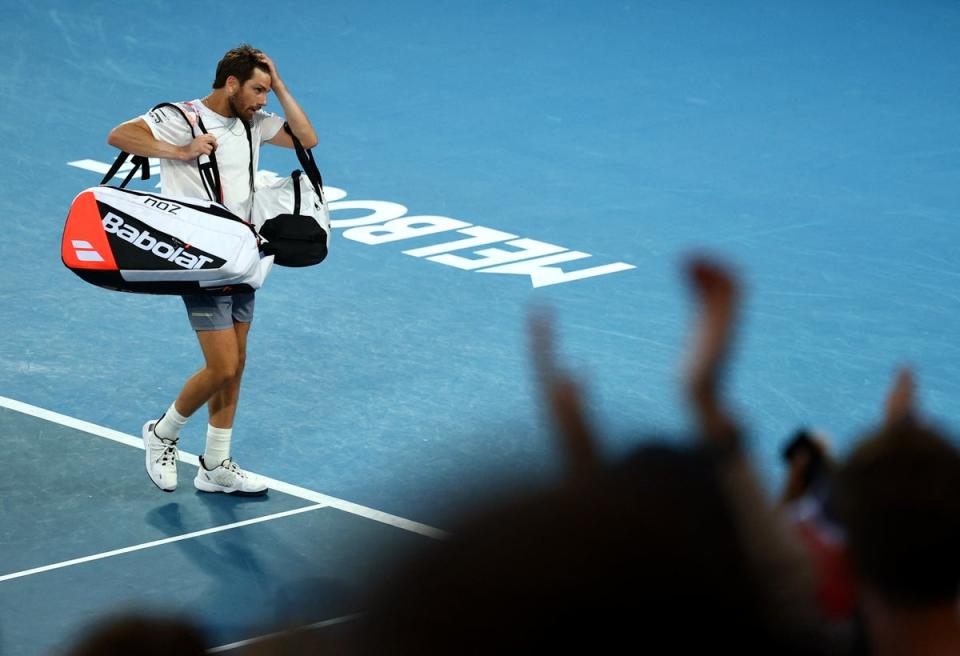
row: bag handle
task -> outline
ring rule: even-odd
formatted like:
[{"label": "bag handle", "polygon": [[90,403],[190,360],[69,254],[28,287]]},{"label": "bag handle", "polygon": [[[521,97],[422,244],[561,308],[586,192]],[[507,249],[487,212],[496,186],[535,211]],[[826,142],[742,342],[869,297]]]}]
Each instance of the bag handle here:
[{"label": "bag handle", "polygon": [[[211,151],[210,155],[202,155],[197,158],[197,165],[202,184],[210,199],[216,202],[223,203],[223,191],[215,153]],[[192,124],[184,111],[177,105],[170,103],[161,103],[156,107],[171,107],[178,111],[190,127],[192,136],[196,138],[196,133]],[[198,111],[193,110],[196,116],[197,124],[202,134],[208,134]],[[201,162],[201,157],[207,157],[207,162]],[[193,109],[192,103],[186,104]]]},{"label": "bag handle", "polygon": [[[201,163],[199,156],[197,160],[197,165],[202,184],[210,199],[216,202],[223,202],[223,195],[219,172],[215,154],[211,153],[207,158],[207,163]],[[150,171],[149,158],[134,154],[130,160],[134,166],[119,186],[124,189],[138,170],[141,170],[141,179],[146,180],[150,178]],[[105,185],[113,178],[131,154],[122,150],[99,184]],[[151,111],[169,107],[177,111],[184,119],[190,127],[192,137],[196,137],[194,126],[185,113],[180,107],[172,103],[164,102],[153,107]],[[203,135],[208,133],[198,112],[196,112],[197,124]]]},{"label": "bag handle", "polygon": [[[141,170],[141,180],[147,180],[150,176],[150,170],[149,159],[138,155],[133,155],[131,161],[133,167],[120,185],[120,188],[124,188],[134,176],[137,170]],[[122,150],[100,183],[100,185],[105,185],[114,177],[122,166],[131,155]]]},{"label": "bag handle", "polygon": [[[283,128],[291,137],[298,160],[311,183],[320,198],[324,198],[322,191],[323,187],[322,178],[310,149],[305,149],[290,127],[288,122],[284,122]],[[250,150],[249,173],[251,193],[254,192],[253,155],[251,130],[249,122],[241,120],[244,126]],[[295,200],[296,207],[299,208],[299,187],[295,185],[297,196]],[[299,209],[293,213],[298,214]]]},{"label": "bag handle", "polygon": [[[223,203],[223,191],[217,162],[215,153],[212,152],[208,155],[202,155],[197,158],[198,171],[201,177],[205,189],[212,200]],[[208,133],[198,112],[197,115],[197,123],[203,135]],[[207,163],[200,162],[200,157],[207,157]]]},{"label": "bag handle", "polygon": [[285,122],[283,128],[291,137],[293,142],[297,157],[305,173],[310,181],[313,185],[318,195],[322,198],[324,197],[322,192],[323,186],[322,178],[313,156],[311,149],[305,149],[290,127],[288,122]]},{"label": "bag handle", "polygon": [[[311,151],[304,148],[299,140],[294,134],[290,128],[289,123],[285,121],[283,128],[291,137],[293,142],[297,157],[307,176],[313,185],[318,194],[322,197],[322,178],[317,167]],[[255,190],[254,189],[253,157],[251,128],[249,122],[241,120],[244,126],[250,150],[249,173],[251,191]]]},{"label": "bag handle", "polygon": [[296,215],[300,215],[301,201],[301,192],[299,182],[301,174],[301,170],[293,170],[291,177],[293,181],[294,201],[294,205],[292,214]]}]

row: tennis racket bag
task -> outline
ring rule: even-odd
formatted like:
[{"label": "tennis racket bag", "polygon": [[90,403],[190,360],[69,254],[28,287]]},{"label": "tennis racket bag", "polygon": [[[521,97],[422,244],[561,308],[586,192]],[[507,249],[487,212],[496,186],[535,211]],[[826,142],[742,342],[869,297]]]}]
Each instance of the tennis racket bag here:
[{"label": "tennis racket bag", "polygon": [[255,233],[252,227],[217,203],[196,199],[185,199],[99,185],[81,192],[72,203],[65,226],[61,253],[64,264],[82,279],[99,286],[120,291],[159,294],[218,294],[237,293],[258,289],[269,271],[273,258],[261,258]]},{"label": "tennis racket bag", "polygon": [[[99,186],[86,189],[75,198],[69,210],[62,239],[61,254],[64,264],[81,278],[95,285],[121,291],[156,294],[229,294],[255,290],[261,286],[273,263],[273,256],[261,257],[258,237],[253,226],[230,212],[217,201],[177,197],[124,189],[139,167],[143,169],[143,179],[149,178],[149,162],[145,157],[133,156],[134,167],[119,187],[106,186],[129,155],[122,152]],[[202,163],[198,160],[199,173],[212,197],[220,198],[219,176],[214,155]]]}]

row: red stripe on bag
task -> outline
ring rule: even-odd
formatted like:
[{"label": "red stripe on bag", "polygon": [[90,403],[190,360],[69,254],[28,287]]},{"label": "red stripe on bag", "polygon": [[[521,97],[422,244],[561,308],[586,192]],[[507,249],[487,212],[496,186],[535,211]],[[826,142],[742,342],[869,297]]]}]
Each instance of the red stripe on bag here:
[{"label": "red stripe on bag", "polygon": [[70,208],[65,227],[61,250],[62,260],[67,267],[73,269],[118,270],[105,232],[96,199],[91,191],[86,191],[77,196]]}]

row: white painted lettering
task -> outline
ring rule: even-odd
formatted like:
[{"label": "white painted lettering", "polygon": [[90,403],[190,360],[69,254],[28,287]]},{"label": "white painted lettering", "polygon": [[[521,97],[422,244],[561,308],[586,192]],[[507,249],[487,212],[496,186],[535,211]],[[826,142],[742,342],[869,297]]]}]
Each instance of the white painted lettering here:
[{"label": "white painted lettering", "polygon": [[331,220],[331,227],[336,228],[348,228],[383,223],[404,216],[407,212],[407,208],[399,203],[380,201],[358,200],[360,201],[342,201],[329,203],[329,209],[331,213],[337,210],[358,209],[367,209],[373,212],[365,216],[349,219]]},{"label": "white painted lettering", "polygon": [[470,238],[404,251],[404,254],[416,257],[425,257],[462,249],[471,248],[516,238],[516,235],[480,226],[472,226],[456,232],[473,236]]},{"label": "white painted lettering", "polygon": [[481,258],[467,258],[450,254],[440,255],[427,258],[432,261],[466,270],[473,270],[552,254],[568,250],[564,247],[530,239],[522,238],[505,243],[520,250],[514,251],[508,251],[498,248],[483,249],[475,252]]},{"label": "white painted lettering", "polygon": [[558,267],[548,266],[561,262],[569,261],[591,257],[588,253],[569,251],[564,253],[504,265],[481,270],[478,273],[497,273],[521,275],[529,275],[534,288],[569,282],[582,279],[604,275],[635,268],[636,266],[620,262],[567,272]]},{"label": "white painted lettering", "polygon": [[372,245],[380,244],[442,232],[470,226],[467,222],[440,216],[410,216],[389,221],[382,225],[359,227],[350,229],[342,233],[344,237],[359,242]]},{"label": "white painted lettering", "polygon": [[348,195],[346,191],[341,188],[323,185],[323,191],[324,199],[329,203],[340,201]]}]

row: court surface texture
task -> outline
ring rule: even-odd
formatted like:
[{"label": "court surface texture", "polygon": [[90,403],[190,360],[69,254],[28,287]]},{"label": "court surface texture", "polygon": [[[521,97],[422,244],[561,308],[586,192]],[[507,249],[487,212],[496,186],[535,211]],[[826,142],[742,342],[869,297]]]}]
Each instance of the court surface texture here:
[{"label": "court surface texture", "polygon": [[[533,307],[553,308],[561,362],[580,378],[605,457],[615,460],[654,434],[681,441],[688,427],[679,378],[691,308],[681,266],[690,253],[708,252],[735,266],[745,286],[743,315],[726,391],[749,430],[751,455],[772,496],[784,478],[778,450],[799,425],[824,429],[841,455],[878,416],[891,374],[901,362],[915,367],[923,411],[948,427],[958,425],[960,182],[960,4],[945,1],[677,2],[465,2],[129,3],[3,0],[0,137],[0,309],[0,435],[4,474],[0,489],[0,654],[43,654],[65,646],[91,621],[118,610],[143,609],[187,614],[205,628],[211,647],[226,653],[283,625],[331,625],[363,612],[357,596],[389,563],[447,535],[465,512],[521,487],[558,481],[563,459],[547,428],[528,354],[526,317]],[[144,475],[139,427],[165,410],[202,359],[179,298],[115,293],[83,283],[59,261],[63,222],[73,196],[97,183],[117,153],[105,143],[109,129],[159,103],[205,96],[222,53],[245,41],[268,53],[320,135],[314,152],[329,190],[334,230],[328,261],[308,269],[275,268],[258,296],[232,450],[239,464],[274,481],[266,499],[240,499],[197,493],[190,484],[207,423],[203,410],[184,428],[179,490],[164,495]],[[285,174],[298,165],[291,152],[265,145],[260,167]]]}]

